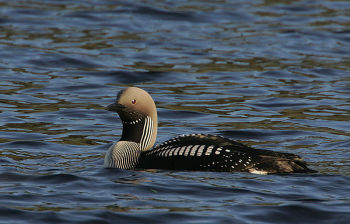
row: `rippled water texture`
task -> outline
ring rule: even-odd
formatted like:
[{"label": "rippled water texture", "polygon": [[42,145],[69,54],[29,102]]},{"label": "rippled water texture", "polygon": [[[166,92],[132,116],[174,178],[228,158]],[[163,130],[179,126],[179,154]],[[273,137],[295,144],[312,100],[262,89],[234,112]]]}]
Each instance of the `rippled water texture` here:
[{"label": "rippled water texture", "polygon": [[[0,223],[268,223],[350,223],[350,209],[350,6],[349,2],[336,0],[314,1],[116,1],[91,0],[33,1],[0,1]],[[103,108],[113,101],[118,90],[131,85],[142,87],[152,94],[158,106],[159,120],[158,143],[180,134],[193,133],[217,134],[238,140],[253,147],[300,154],[319,173],[307,175],[274,175],[262,176],[244,173],[182,172],[159,170],[132,171],[103,168],[103,155],[112,142],[118,140],[121,134],[121,122],[116,115]]]}]

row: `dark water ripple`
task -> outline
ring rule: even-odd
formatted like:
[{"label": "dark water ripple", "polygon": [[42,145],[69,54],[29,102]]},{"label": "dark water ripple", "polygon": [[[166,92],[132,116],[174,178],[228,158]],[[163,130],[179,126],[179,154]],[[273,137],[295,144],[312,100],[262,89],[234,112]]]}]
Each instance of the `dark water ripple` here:
[{"label": "dark water ripple", "polygon": [[[0,223],[213,223],[348,223],[350,219],[350,150],[350,70],[349,5],[347,1],[251,1],[247,2],[233,1],[212,2],[194,1],[97,1],[93,0],[81,1],[20,1],[0,1]],[[296,153],[304,157],[311,167],[320,173],[311,175],[277,175],[263,176],[240,173],[175,172],[171,171],[130,171],[103,169],[103,153],[121,134],[121,121],[103,108],[115,99],[118,90],[131,84],[147,89],[153,96],[158,106],[159,122],[158,143],[179,134],[199,132],[220,135],[239,140],[254,147]]]},{"label": "dark water ripple", "polygon": [[[349,181],[348,177],[336,176],[313,175],[311,179],[301,175],[264,177],[253,176],[241,174],[221,174],[190,172],[183,173],[159,172],[153,173],[134,171],[99,170],[88,177],[81,177],[66,174],[39,176],[29,176],[10,173],[1,174],[0,178],[3,183],[12,183],[7,189],[17,192],[14,194],[2,195],[0,199],[12,209],[4,209],[12,221],[23,217],[32,216],[29,220],[43,222],[53,215],[55,222],[80,222],[84,220],[107,221],[115,219],[123,221],[136,222],[149,221],[157,223],[163,219],[173,222],[180,220],[194,220],[201,222],[222,222],[250,220],[260,222],[282,222],[293,223],[301,221],[312,222],[322,218],[322,222],[337,221],[345,223],[348,216],[348,212],[343,205],[349,205],[349,201],[337,195],[349,192],[344,187]],[[27,189],[23,191],[20,186],[24,181]],[[330,176],[332,180],[332,185],[328,186]],[[251,210],[258,210],[253,216]],[[109,194],[117,189],[117,194]],[[58,203],[65,206],[54,207]],[[44,215],[35,216],[37,212]],[[338,192],[341,188],[346,192]],[[305,191],[311,193],[305,196]]]}]

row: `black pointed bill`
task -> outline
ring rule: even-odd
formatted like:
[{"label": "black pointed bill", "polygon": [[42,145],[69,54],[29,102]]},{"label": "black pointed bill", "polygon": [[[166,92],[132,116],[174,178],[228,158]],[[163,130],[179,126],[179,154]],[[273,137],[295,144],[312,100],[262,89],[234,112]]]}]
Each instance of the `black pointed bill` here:
[{"label": "black pointed bill", "polygon": [[111,104],[106,107],[106,110],[115,112],[119,112],[121,110],[125,108],[125,106],[121,104],[115,103]]}]

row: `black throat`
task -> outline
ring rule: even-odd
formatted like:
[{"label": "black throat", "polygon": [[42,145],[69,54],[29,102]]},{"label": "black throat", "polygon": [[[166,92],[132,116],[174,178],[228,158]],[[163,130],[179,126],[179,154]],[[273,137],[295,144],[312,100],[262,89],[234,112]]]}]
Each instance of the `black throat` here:
[{"label": "black throat", "polygon": [[141,141],[142,136],[146,117],[141,117],[137,119],[132,121],[123,121],[123,127],[122,136],[120,140],[123,141],[129,141],[133,142],[140,143]]}]

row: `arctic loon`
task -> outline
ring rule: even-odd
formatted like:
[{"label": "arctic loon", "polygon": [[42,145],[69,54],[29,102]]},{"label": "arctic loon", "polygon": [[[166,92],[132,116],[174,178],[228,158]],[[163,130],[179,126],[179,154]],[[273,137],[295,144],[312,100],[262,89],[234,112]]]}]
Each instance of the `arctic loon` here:
[{"label": "arctic loon", "polygon": [[107,168],[134,169],[159,169],[178,170],[232,172],[248,172],[258,174],[289,173],[302,173],[315,172],[307,167],[306,163],[300,156],[289,153],[285,153],[266,150],[255,149],[230,139],[218,136],[205,134],[196,134],[182,135],[171,139],[154,147],[157,135],[158,122],[157,119],[157,111],[155,103],[151,96],[145,90],[135,87],[129,87],[120,91],[117,96],[116,102],[108,106],[106,110],[117,112],[122,121],[123,125],[122,135],[121,139],[110,147],[105,156],[104,165]]}]

